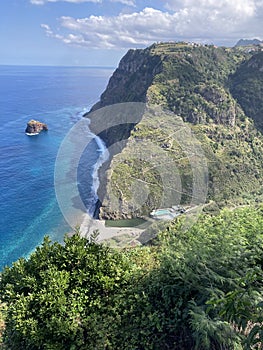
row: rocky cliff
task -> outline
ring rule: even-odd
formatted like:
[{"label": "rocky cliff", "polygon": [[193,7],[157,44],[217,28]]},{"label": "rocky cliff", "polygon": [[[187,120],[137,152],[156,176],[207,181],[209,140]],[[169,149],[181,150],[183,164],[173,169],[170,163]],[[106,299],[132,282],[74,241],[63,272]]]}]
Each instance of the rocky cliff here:
[{"label": "rocky cliff", "polygon": [[[107,146],[110,146],[118,141],[127,140],[135,124],[139,122],[141,115],[140,111],[135,118],[135,122],[120,124],[116,128],[112,127],[108,128],[106,120],[110,116],[105,116],[94,112],[103,107],[110,106],[120,103],[131,102],[146,102],[147,91],[154,78],[162,69],[162,59],[157,55],[152,55],[151,49],[140,50],[134,50],[130,49],[127,53],[121,60],[118,67],[115,71],[110,79],[105,91],[101,96],[100,101],[93,106],[90,111],[85,116],[91,119],[91,128],[97,135],[97,128],[101,121],[105,124],[104,132],[99,132],[99,136],[103,139]],[[103,113],[109,115],[109,109]],[[114,114],[111,118],[115,118]],[[95,120],[93,117],[95,114]],[[129,118],[133,120],[134,118]]]},{"label": "rocky cliff", "polygon": [[240,65],[234,74],[229,77],[230,90],[233,96],[242,108],[247,116],[251,117],[254,121],[257,127],[262,131],[263,131],[263,65],[263,51],[256,53],[249,59],[245,61],[242,65]]},{"label": "rocky cliff", "polygon": [[111,78],[105,91],[101,96],[100,101],[92,107],[91,112],[102,107],[123,102],[145,102],[148,88],[151,84],[154,78],[162,69],[162,61],[159,55],[152,55],[150,48],[145,50],[134,50],[130,49],[127,53],[121,60],[118,67]]},{"label": "rocky cliff", "polygon": [[[92,108],[92,112],[106,106],[126,102],[146,102],[146,105],[154,110],[150,117],[142,113],[135,122],[117,126],[113,131],[106,128],[100,135],[109,146],[120,140],[126,140],[118,150],[114,152],[111,165],[102,182],[105,189],[101,194],[102,203],[101,216],[105,218],[114,218],[147,215],[153,209],[161,206],[164,189],[162,177],[156,166],[150,166],[156,156],[149,151],[150,156],[147,160],[144,155],[134,157],[134,150],[137,143],[146,140],[163,151],[163,160],[166,157],[176,165],[177,177],[174,181],[180,180],[180,188],[173,191],[179,191],[181,204],[188,204],[193,195],[193,185],[194,181],[193,168],[189,155],[185,156],[187,145],[182,148],[182,141],[171,136],[177,132],[175,118],[180,118],[200,142],[206,159],[208,170],[208,193],[206,199],[215,201],[217,205],[222,206],[230,204],[243,204],[253,200],[258,200],[262,197],[263,161],[263,139],[260,127],[262,119],[262,91],[263,87],[262,70],[263,57],[261,50],[250,52],[237,48],[230,49],[221,47],[193,45],[182,43],[163,43],[154,45],[144,50],[130,50],[121,61],[119,66],[111,78],[108,85],[99,102]],[[134,182],[142,189],[136,204],[134,198]],[[170,112],[168,117],[163,113],[156,112],[157,107]],[[91,128],[96,124],[92,117]],[[185,140],[192,142],[186,135]],[[174,173],[170,172],[172,181]]]}]

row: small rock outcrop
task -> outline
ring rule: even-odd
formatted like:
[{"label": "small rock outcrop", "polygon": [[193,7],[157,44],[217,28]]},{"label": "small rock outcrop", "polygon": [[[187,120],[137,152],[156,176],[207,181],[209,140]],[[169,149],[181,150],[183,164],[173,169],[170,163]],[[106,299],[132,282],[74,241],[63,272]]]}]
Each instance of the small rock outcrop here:
[{"label": "small rock outcrop", "polygon": [[42,131],[47,131],[48,129],[47,125],[46,124],[39,121],[34,120],[30,120],[27,124],[27,126],[25,132],[26,134],[30,134],[34,135],[38,134]]}]

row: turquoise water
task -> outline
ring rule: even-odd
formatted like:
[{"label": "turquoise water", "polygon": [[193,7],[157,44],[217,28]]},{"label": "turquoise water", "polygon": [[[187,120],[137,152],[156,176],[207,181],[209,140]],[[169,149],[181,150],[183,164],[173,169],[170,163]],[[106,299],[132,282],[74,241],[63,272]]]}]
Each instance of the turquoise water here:
[{"label": "turquoise water", "polygon": [[[54,185],[54,167],[57,153],[62,140],[70,129],[97,100],[104,89],[113,70],[108,68],[55,67],[0,66],[0,209],[0,270],[4,265],[9,265],[20,257],[28,255],[36,246],[42,242],[44,235],[48,234],[53,240],[62,241],[64,234],[72,230],[65,221],[56,200]],[[85,203],[93,205],[95,201],[92,186],[92,171],[101,150],[95,141],[90,143],[88,151],[89,155],[83,171],[79,171],[80,176],[78,180],[84,189],[82,195]],[[48,124],[49,131],[35,136],[26,136],[24,132],[27,122],[31,119],[36,119]]]},{"label": "turquoise water", "polygon": [[156,216],[163,215],[171,215],[171,212],[169,210],[163,209],[159,209],[155,211],[154,210],[154,215],[158,215]]}]

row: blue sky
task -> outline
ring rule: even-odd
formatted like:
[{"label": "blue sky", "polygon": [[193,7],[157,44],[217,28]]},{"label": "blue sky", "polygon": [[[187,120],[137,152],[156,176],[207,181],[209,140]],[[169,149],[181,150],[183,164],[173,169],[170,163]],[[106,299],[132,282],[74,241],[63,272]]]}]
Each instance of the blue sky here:
[{"label": "blue sky", "polygon": [[239,38],[254,38],[263,39],[262,25],[263,21],[263,0],[107,0],[1,0],[0,7],[0,45],[1,49],[0,64],[74,65],[97,66],[116,66],[123,55],[129,48],[142,48],[159,41],[184,40],[220,45],[233,46]]}]

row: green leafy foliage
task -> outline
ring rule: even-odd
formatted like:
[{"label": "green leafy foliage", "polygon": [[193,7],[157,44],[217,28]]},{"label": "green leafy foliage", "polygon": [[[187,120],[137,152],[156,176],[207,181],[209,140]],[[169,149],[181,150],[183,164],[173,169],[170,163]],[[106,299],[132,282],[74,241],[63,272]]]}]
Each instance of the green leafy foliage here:
[{"label": "green leafy foliage", "polygon": [[0,304],[0,349],[4,349],[3,342],[3,338],[2,338],[5,327],[5,317],[6,305],[1,303]]},{"label": "green leafy foliage", "polygon": [[151,272],[142,289],[141,293],[150,304],[147,308],[152,316],[159,321],[155,323],[152,338],[154,344],[153,348],[182,349],[236,349],[251,348],[253,338],[255,348],[260,349],[262,345],[262,280],[263,275],[262,270],[263,237],[262,232],[262,209],[255,210],[247,207],[233,211],[224,211],[217,217],[203,216],[196,225],[186,232],[180,232],[180,220],[176,223],[169,226],[165,232],[158,237],[158,241],[162,250],[159,268]]},{"label": "green leafy foliage", "polygon": [[1,275],[0,296],[7,306],[4,342],[8,349],[108,349],[149,350],[157,349],[208,350],[262,349],[263,263],[263,207],[256,208],[245,207],[234,210],[224,210],[217,216],[202,215],[198,222],[187,231],[181,229],[184,220],[182,217],[167,225],[165,230],[158,235],[151,245],[117,251],[98,244],[81,238],[77,235],[66,239],[63,246],[51,242],[46,238],[44,242],[28,260],[21,259],[10,268],[5,269]]},{"label": "green leafy foliage", "polygon": [[8,304],[6,327],[6,342],[10,349],[98,349],[104,349],[107,343],[107,335],[115,315],[114,306],[111,302],[113,294],[118,290],[126,287],[130,269],[125,256],[95,243],[90,242],[76,234],[72,238],[65,238],[65,245],[52,243],[46,238],[43,243],[31,256],[29,260],[21,259],[10,268],[6,268],[1,277],[1,299]]}]

